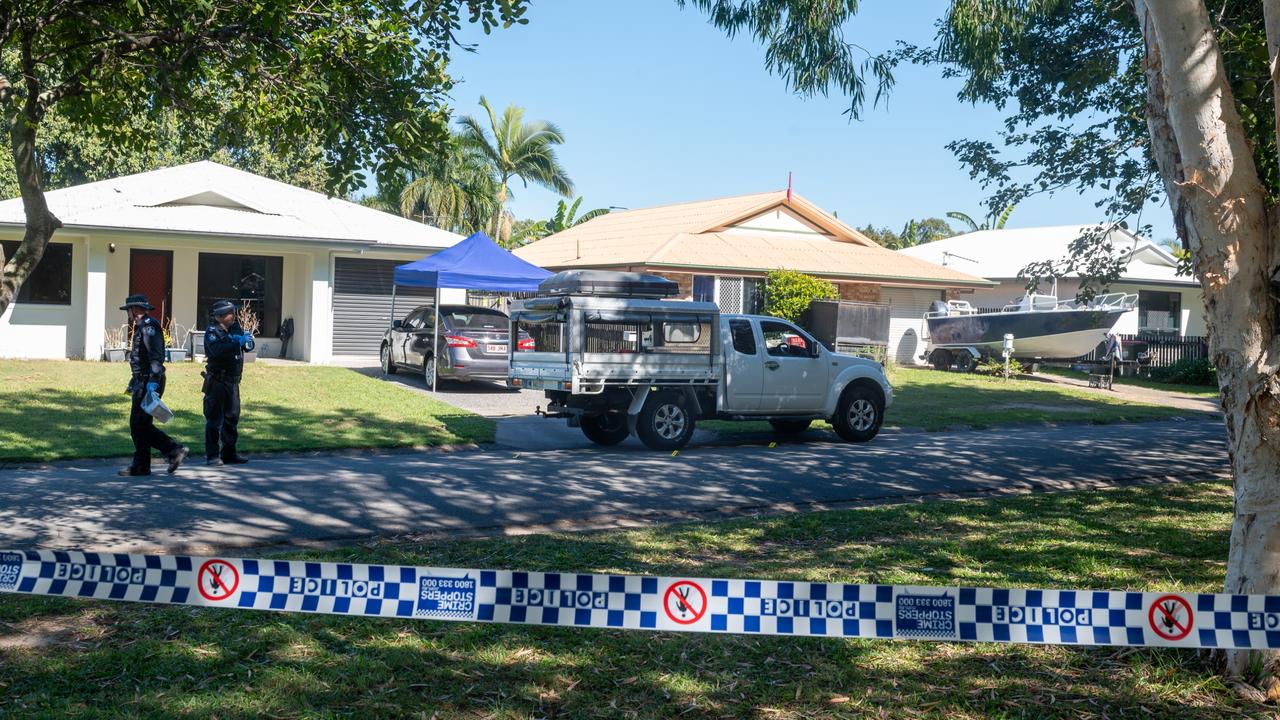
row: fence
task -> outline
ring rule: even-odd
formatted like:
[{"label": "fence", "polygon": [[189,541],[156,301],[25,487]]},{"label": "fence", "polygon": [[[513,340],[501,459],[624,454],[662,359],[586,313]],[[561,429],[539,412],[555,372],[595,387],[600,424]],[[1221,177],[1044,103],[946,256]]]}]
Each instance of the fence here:
[{"label": "fence", "polygon": [[[1121,335],[1125,360],[1136,360],[1139,355],[1146,353],[1150,359],[1150,367],[1167,367],[1183,359],[1208,359],[1208,351],[1206,338],[1197,336],[1167,336],[1150,334],[1148,335]],[[1105,341],[1097,346],[1093,352],[1078,359],[1085,362],[1102,361],[1106,355]]]}]

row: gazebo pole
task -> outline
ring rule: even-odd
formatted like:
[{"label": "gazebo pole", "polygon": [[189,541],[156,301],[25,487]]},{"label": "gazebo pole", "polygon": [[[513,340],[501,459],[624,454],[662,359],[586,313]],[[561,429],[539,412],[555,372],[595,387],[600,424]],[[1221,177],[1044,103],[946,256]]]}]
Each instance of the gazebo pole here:
[{"label": "gazebo pole", "polygon": [[393,285],[391,299],[391,307],[389,321],[389,328],[394,326],[395,316],[396,292],[397,286],[393,279]]},{"label": "gazebo pole", "polygon": [[440,346],[438,334],[439,329],[440,295],[440,289],[437,281],[435,289],[435,295],[433,311],[433,333],[432,337],[433,347],[432,351],[435,364],[435,371],[433,375],[432,393],[436,392],[438,383],[438,377],[440,369],[440,361],[436,353]]}]

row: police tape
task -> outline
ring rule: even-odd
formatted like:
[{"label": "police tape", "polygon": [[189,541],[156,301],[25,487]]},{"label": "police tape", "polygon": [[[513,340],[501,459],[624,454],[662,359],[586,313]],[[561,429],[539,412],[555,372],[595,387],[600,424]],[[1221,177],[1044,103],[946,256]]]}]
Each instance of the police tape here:
[{"label": "police tape", "polygon": [[226,608],[392,618],[642,630],[848,638],[1249,649],[1280,648],[1280,596],[1075,590],[1051,590],[912,586],[465,569],[303,561],[26,550],[0,552],[0,592]]}]

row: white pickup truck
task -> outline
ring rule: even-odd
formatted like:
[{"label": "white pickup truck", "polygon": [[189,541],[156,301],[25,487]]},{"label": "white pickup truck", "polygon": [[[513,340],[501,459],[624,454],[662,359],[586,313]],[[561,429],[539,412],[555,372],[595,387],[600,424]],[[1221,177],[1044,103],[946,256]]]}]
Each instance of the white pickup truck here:
[{"label": "white pickup truck", "polygon": [[802,433],[816,418],[830,421],[839,436],[849,442],[866,442],[878,433],[893,392],[880,364],[870,360],[833,353],[795,325],[776,318],[747,315],[721,315],[714,303],[665,300],[677,291],[674,283],[654,276],[596,271],[568,271],[544,281],[536,298],[511,303],[511,333],[527,334],[534,341],[512,349],[508,375],[509,387],[545,390],[548,401],[545,416],[565,418],[598,445],[615,445],[633,433],[649,448],[672,451],[688,444],[698,419],[768,420],[779,433]]}]

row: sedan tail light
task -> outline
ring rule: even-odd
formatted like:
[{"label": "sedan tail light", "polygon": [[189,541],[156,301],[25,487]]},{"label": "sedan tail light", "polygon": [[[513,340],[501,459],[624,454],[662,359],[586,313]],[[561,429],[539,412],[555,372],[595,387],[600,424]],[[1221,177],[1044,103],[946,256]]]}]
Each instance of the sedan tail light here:
[{"label": "sedan tail light", "polygon": [[531,351],[535,350],[535,341],[531,338],[526,338],[518,341],[518,349],[524,351]]},{"label": "sedan tail light", "polygon": [[448,347],[465,348],[476,348],[477,344],[474,340],[464,337],[452,335],[445,335],[444,337]]}]

